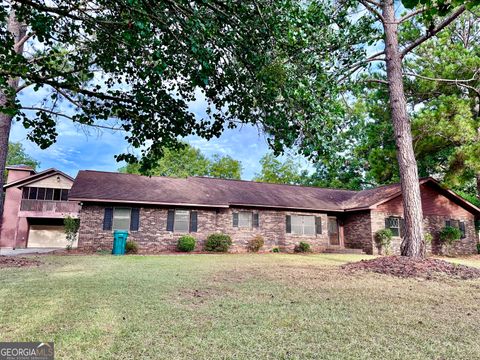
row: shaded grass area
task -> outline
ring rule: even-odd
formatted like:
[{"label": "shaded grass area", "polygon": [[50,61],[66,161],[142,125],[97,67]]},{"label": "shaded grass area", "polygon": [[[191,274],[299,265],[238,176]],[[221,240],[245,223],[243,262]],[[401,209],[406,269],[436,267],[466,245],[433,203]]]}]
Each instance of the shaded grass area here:
[{"label": "shaded grass area", "polygon": [[0,273],[0,336],[1,341],[54,341],[59,359],[121,359],[144,358],[177,359],[223,359],[227,358],[316,359],[465,359],[480,358],[478,335],[480,320],[480,280],[461,280],[423,281],[366,273],[347,274],[338,267],[346,262],[359,260],[366,256],[325,254],[319,255],[213,255],[112,257],[108,256],[41,256],[45,264],[38,268],[2,269]]}]

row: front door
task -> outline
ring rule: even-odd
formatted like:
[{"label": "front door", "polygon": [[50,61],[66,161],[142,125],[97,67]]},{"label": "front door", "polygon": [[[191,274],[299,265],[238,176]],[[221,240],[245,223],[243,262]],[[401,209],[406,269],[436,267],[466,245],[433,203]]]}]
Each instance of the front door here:
[{"label": "front door", "polygon": [[330,245],[340,245],[339,236],[339,231],[338,222],[336,217],[329,217],[328,220],[328,229],[329,241]]}]

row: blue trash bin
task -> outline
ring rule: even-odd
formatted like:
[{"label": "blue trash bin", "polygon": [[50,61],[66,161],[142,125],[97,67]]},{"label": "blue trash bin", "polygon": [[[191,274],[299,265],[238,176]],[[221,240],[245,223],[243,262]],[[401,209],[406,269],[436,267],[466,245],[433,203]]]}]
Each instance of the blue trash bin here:
[{"label": "blue trash bin", "polygon": [[115,230],[114,233],[114,237],[112,253],[114,255],[125,255],[126,249],[126,243],[128,236],[128,232],[126,231]]}]

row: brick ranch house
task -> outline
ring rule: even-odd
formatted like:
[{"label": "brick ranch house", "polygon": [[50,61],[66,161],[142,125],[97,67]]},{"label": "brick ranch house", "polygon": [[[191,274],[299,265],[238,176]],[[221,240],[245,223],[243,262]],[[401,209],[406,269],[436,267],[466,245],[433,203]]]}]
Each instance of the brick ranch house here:
[{"label": "brick ranch house", "polygon": [[[183,178],[149,177],[127,174],[92,171],[80,171],[70,191],[69,200],[81,203],[78,247],[85,249],[112,249],[113,230],[129,230],[129,238],[138,243],[140,251],[144,253],[175,250],[178,238],[185,234],[192,234],[197,240],[197,249],[201,250],[207,235],[218,232],[230,235],[233,241],[232,251],[246,252],[248,241],[257,235],[262,235],[265,241],[264,251],[276,247],[289,252],[300,241],[308,242],[315,251],[340,251],[344,249],[360,249],[369,254],[379,253],[373,238],[376,232],[387,227],[394,233],[393,250],[398,254],[401,241],[403,219],[402,196],[399,184],[395,184],[362,191],[343,190],[196,177]],[[475,227],[475,219],[480,217],[480,209],[443,187],[431,177],[420,180],[425,231],[433,236],[431,252],[440,254],[442,250],[439,240],[439,231],[447,225],[458,227],[462,232],[462,239],[455,244],[453,252],[457,254],[475,254],[478,237]]]}]

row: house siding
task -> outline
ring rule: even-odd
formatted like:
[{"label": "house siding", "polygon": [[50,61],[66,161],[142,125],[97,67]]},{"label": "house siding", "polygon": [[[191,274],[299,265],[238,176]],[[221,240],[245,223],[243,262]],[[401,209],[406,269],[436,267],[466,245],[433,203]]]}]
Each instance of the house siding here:
[{"label": "house siding", "polygon": [[[478,241],[478,234],[475,229],[475,219],[474,215],[453,201],[444,196],[428,185],[424,183],[421,187],[422,206],[424,218],[423,223],[425,233],[430,233],[433,238],[431,245],[427,245],[427,253],[438,254],[445,254],[445,248],[442,247],[440,240],[440,232],[445,226],[446,221],[451,219],[464,221],[466,228],[466,237],[455,243],[448,253],[452,255],[461,255],[472,254],[476,252],[476,245]],[[398,216],[403,217],[403,210],[402,195],[395,198],[378,206],[375,210],[372,210],[372,237],[379,230],[385,228],[385,218],[391,216]],[[401,237],[393,237],[392,244],[393,253],[400,254]],[[374,254],[378,252],[374,242]]]},{"label": "house siding", "polygon": [[[246,252],[249,241],[259,234],[264,238],[265,244],[261,251],[269,251],[276,246],[285,251],[293,251],[294,246],[301,241],[309,242],[314,251],[321,251],[328,247],[327,222],[327,214],[317,212],[298,212],[262,209],[237,208],[219,209],[198,209],[190,208],[198,212],[198,227],[197,232],[189,234],[197,239],[196,251],[201,251],[209,234],[221,232],[230,235],[233,243],[231,252]],[[175,233],[166,230],[168,207],[140,207],[140,221],[139,230],[130,232],[129,239],[138,243],[140,252],[145,253],[152,253],[170,251],[175,251],[178,239],[186,233]],[[80,212],[79,247],[86,250],[111,249],[113,244],[113,238],[112,231],[103,231],[103,220],[105,205],[89,204],[84,204]],[[322,234],[311,236],[306,236],[287,234],[285,216],[296,214],[321,216],[322,221]],[[232,214],[237,211],[255,211],[259,213],[259,227],[250,229],[233,227]]]}]

